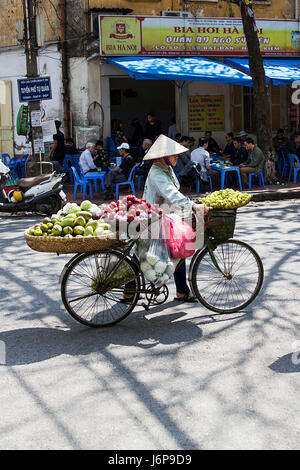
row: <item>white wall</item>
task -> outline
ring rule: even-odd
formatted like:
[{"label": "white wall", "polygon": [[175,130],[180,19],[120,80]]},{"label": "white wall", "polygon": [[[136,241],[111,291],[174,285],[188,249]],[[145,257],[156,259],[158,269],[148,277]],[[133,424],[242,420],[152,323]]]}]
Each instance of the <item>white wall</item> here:
[{"label": "white wall", "polygon": [[88,63],[85,58],[80,57],[78,58],[71,58],[69,63],[70,67],[70,72],[69,76],[70,82],[70,101],[71,105],[70,108],[72,115],[73,126],[84,126],[88,125],[87,114],[89,103],[89,84]]},{"label": "white wall", "polygon": [[[14,141],[15,153],[19,154],[26,153],[31,150],[30,144],[26,144],[26,137],[16,135],[16,120],[19,109],[22,103],[19,102],[17,79],[26,78],[26,61],[24,49],[20,48],[7,50],[4,51],[0,49],[0,80],[11,80],[12,86],[12,102],[14,130]],[[61,56],[55,44],[39,50],[38,65],[40,76],[50,76],[51,80],[52,96],[52,100],[45,100],[41,102],[41,108],[43,116],[47,118],[51,117],[58,118],[63,121],[62,83],[61,66]]]}]

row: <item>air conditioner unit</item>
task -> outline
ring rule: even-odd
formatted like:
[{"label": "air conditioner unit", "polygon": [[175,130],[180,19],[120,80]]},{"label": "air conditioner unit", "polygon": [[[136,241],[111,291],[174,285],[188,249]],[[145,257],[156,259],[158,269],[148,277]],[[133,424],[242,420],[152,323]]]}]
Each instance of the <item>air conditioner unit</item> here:
[{"label": "air conditioner unit", "polygon": [[187,11],[180,11],[164,10],[166,11],[161,11],[161,16],[176,17],[180,17],[185,18],[192,17],[192,16],[191,12]]}]

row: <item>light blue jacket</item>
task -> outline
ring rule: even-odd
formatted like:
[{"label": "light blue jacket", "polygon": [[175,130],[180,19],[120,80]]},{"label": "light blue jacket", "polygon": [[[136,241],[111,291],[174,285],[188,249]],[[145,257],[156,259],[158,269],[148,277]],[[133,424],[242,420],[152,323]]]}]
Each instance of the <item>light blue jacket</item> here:
[{"label": "light blue jacket", "polygon": [[194,203],[188,198],[179,191],[180,185],[178,179],[177,179],[171,166],[166,169],[160,161],[155,164],[153,164],[149,172],[145,185],[143,198],[150,204],[158,204],[160,205],[168,203],[177,207],[191,210]]}]

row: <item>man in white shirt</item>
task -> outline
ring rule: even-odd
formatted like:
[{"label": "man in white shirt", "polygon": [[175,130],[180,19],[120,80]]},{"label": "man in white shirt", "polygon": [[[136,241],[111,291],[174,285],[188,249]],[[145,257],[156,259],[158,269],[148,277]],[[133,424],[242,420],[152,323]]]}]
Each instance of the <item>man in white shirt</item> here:
[{"label": "man in white shirt", "polygon": [[208,151],[207,150],[208,144],[208,140],[204,139],[201,139],[199,143],[199,147],[192,151],[191,154],[191,161],[195,162],[200,164],[201,168],[201,170],[205,171],[210,168],[210,155]]},{"label": "man in white shirt", "polygon": [[95,151],[95,144],[90,142],[86,144],[86,150],[83,151],[80,156],[79,162],[84,173],[85,174],[88,172],[93,171],[97,171],[97,168],[95,164],[93,159],[93,155]]},{"label": "man in white shirt", "polygon": [[212,179],[212,185],[215,186],[218,178],[218,171],[211,168],[210,163],[210,155],[207,149],[209,142],[207,139],[199,139],[199,147],[191,152],[191,161],[199,164],[201,169],[200,178],[203,182],[207,183],[209,175]]}]

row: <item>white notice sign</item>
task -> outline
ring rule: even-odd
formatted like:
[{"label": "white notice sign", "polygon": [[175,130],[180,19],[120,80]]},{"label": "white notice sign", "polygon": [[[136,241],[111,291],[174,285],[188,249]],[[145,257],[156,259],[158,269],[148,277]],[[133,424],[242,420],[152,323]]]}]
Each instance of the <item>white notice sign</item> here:
[{"label": "white notice sign", "polygon": [[43,120],[42,122],[43,138],[44,142],[52,142],[53,140],[53,135],[57,133],[57,132],[54,119],[46,119],[48,120]]},{"label": "white notice sign", "polygon": [[32,111],[31,114],[31,126],[33,127],[37,127],[41,126],[41,111]]},{"label": "white notice sign", "polygon": [[44,152],[44,144],[43,139],[35,139],[33,143],[34,145],[34,152],[35,154],[40,152],[40,150],[43,154]]}]

